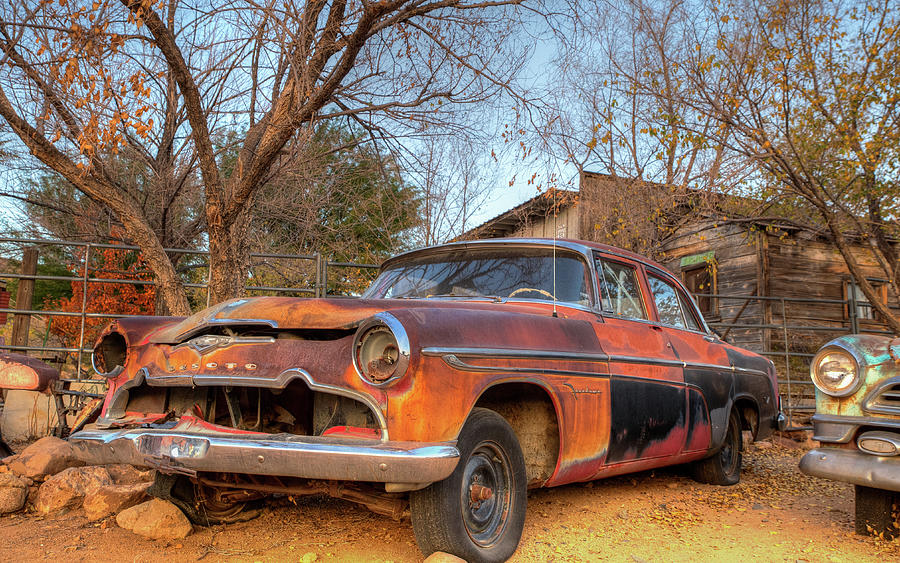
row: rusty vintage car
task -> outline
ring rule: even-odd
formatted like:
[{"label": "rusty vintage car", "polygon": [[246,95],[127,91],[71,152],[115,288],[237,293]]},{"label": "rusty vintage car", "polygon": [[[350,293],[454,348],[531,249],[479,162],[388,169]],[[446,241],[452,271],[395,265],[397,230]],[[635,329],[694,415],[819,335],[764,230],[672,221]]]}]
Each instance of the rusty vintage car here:
[{"label": "rusty vintage car", "polygon": [[855,525],[858,534],[877,534],[890,539],[900,535],[897,525],[900,508],[900,338],[871,335],[849,335],[832,340],[819,350],[811,364],[811,378],[816,387],[816,413],[813,417],[814,439],[820,441],[820,447],[811,450],[801,459],[800,468],[805,474],[855,484]]},{"label": "rusty vintage car", "polygon": [[247,504],[269,494],[323,493],[360,502],[378,512],[400,517],[409,513],[421,552],[447,551],[470,561],[502,561],[515,551],[524,526],[527,488],[556,486],[676,464],[690,464],[697,480],[730,486],[740,479],[743,430],[760,439],[783,422],[774,367],[770,360],[720,341],[708,328],[682,284],[662,267],[627,251],[590,243],[533,239],[500,239],[450,244],[409,252],[388,260],[361,299],[246,298],[227,301],[187,318],[144,318],[114,321],[101,335],[92,355],[96,371],[108,378],[109,391],[98,423],[70,438],[90,463],[124,462],[159,470],[153,492],[178,504],[198,524],[240,518]]}]

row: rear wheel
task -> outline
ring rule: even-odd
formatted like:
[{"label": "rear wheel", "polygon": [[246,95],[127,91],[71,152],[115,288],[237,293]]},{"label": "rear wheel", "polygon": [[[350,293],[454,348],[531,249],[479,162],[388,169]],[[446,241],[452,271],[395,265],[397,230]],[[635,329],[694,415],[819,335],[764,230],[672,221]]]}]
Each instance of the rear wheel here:
[{"label": "rear wheel", "polygon": [[514,432],[505,419],[495,412],[487,409],[475,408],[460,433],[457,446],[460,452],[460,461],[449,477],[422,490],[411,493],[410,504],[413,528],[418,546],[426,556],[438,551],[448,552],[471,562],[494,562],[505,561],[515,552],[523,529],[527,502],[525,467],[523,456]]},{"label": "rear wheel", "polygon": [[729,418],[724,441],[722,448],[712,456],[696,462],[691,465],[692,475],[695,480],[704,483],[727,486],[737,484],[740,480],[742,457],[742,437],[740,421],[737,412],[732,408]]},{"label": "rear wheel", "polygon": [[891,491],[855,485],[855,526],[857,534],[881,536],[885,539],[892,539],[900,535],[900,530],[898,530],[897,513],[900,508],[900,494]]}]

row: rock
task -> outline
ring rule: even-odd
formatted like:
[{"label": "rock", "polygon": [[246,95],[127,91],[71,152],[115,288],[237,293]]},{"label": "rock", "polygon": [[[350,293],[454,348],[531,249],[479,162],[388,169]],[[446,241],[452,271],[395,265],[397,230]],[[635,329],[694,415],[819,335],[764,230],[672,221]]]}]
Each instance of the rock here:
[{"label": "rock", "polygon": [[30,506],[34,506],[36,503],[40,488],[38,485],[31,485],[28,490],[28,497],[25,503]]},{"label": "rock", "polygon": [[145,500],[147,496],[146,492],[152,483],[146,482],[137,482],[139,483],[103,485],[93,491],[86,494],[84,498],[83,505],[87,518],[93,522],[136,505]]},{"label": "rock", "polygon": [[40,439],[27,447],[19,454],[12,457],[7,464],[10,470],[20,475],[35,479],[56,474],[68,468],[84,466],[84,462],[78,459],[75,449],[67,442],[58,438],[48,436]]},{"label": "rock", "polygon": [[466,563],[465,560],[454,555],[444,552],[434,552],[424,560],[424,563]]},{"label": "rock", "polygon": [[112,485],[112,480],[107,470],[100,466],[90,466],[86,467],[75,467],[67,469],[51,477],[41,485],[35,505],[36,510],[43,515],[60,510],[79,507],[82,503],[85,495],[92,493],[104,485]]},{"label": "rock", "polygon": [[141,470],[133,466],[125,464],[110,464],[105,466],[115,484],[134,484],[153,481],[153,470]]},{"label": "rock", "polygon": [[24,480],[11,473],[0,473],[0,514],[4,514],[17,511],[23,508],[28,494],[28,485]]},{"label": "rock", "polygon": [[187,536],[192,530],[191,524],[182,512],[173,503],[160,499],[155,498],[151,500],[124,510],[117,515],[116,521],[119,526],[142,536],[154,539],[181,539]]},{"label": "rock", "polygon": [[299,559],[300,563],[312,563],[317,561],[318,557],[316,553],[312,552],[307,552]]}]

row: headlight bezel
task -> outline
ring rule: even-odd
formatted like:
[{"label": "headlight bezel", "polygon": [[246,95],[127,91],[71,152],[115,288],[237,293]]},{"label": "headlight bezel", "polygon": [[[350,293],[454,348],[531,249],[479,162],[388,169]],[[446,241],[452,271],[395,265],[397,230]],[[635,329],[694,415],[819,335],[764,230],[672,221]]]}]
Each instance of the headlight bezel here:
[{"label": "headlight bezel", "polygon": [[[392,385],[402,378],[408,370],[410,359],[410,345],[408,336],[402,324],[391,313],[383,312],[374,315],[362,323],[357,330],[351,350],[353,365],[358,375],[366,384],[377,387],[387,387]],[[393,368],[388,376],[381,378],[373,376],[364,364],[362,357],[365,351],[364,346],[377,346],[381,343],[385,343],[384,350],[392,346],[396,349],[396,358],[392,364]],[[391,336],[393,342],[384,340],[387,335]]]},{"label": "headlight bezel", "polygon": [[[123,333],[116,331],[110,331],[102,336],[97,342],[91,354],[91,363],[92,367],[97,374],[105,378],[110,379],[114,378],[121,374],[124,370],[124,366],[127,361],[128,355],[128,341]],[[115,366],[109,371],[102,371],[99,364],[103,363],[103,368],[109,368],[108,364],[114,359],[118,359]],[[109,357],[109,354],[117,354],[121,357],[115,358]],[[100,357],[98,362],[98,353]]]},{"label": "headlight bezel", "polygon": [[[810,365],[810,376],[816,388],[823,393],[829,396],[838,398],[845,397],[855,394],[859,389],[862,383],[861,363],[852,350],[836,345],[830,345],[824,347],[818,351]],[[853,378],[849,384],[839,389],[826,385],[821,374],[821,369],[826,359],[832,355],[838,355],[849,361],[853,369]]]}]

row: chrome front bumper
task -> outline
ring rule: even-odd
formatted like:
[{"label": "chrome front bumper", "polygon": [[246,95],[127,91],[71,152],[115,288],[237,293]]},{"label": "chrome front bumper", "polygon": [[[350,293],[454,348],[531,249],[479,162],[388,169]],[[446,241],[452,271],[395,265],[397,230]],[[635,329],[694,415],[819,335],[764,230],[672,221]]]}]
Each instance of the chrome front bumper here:
[{"label": "chrome front bumper", "polygon": [[68,440],[76,449],[81,460],[94,465],[120,463],[155,468],[167,473],[217,472],[285,476],[315,479],[424,484],[442,480],[451,474],[457,464],[459,453],[455,446],[445,443],[390,442],[314,436],[278,435],[261,435],[185,432],[157,429],[130,429],[115,431],[82,431],[72,435]]},{"label": "chrome front bumper", "polygon": [[896,491],[900,491],[900,457],[894,456],[889,457],[872,455],[855,450],[821,447],[809,451],[800,461],[800,468],[802,472],[808,475],[875,488]]}]

